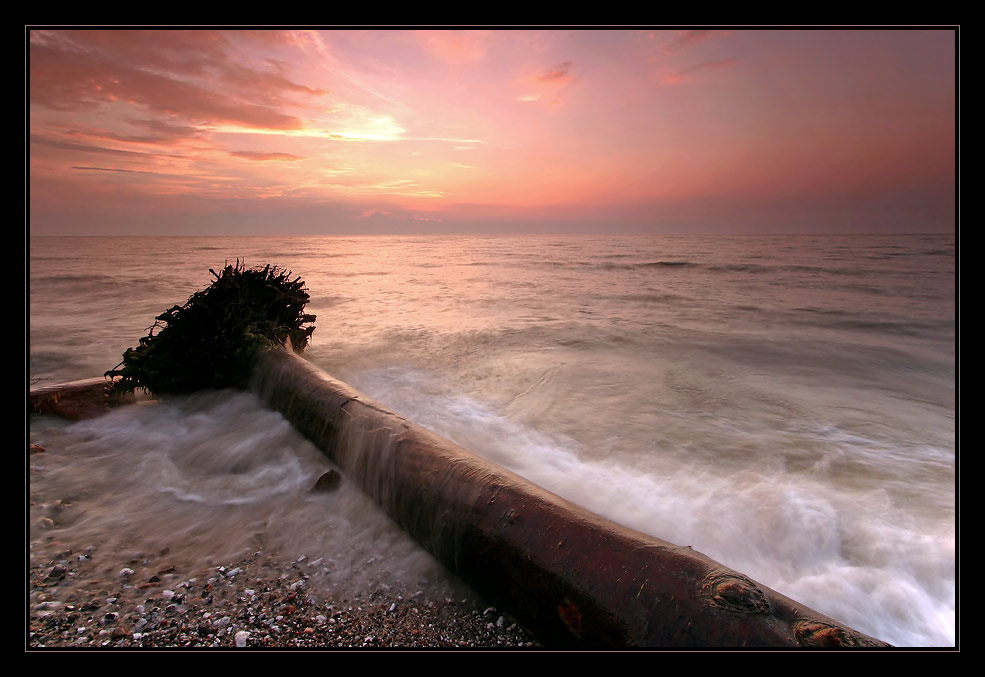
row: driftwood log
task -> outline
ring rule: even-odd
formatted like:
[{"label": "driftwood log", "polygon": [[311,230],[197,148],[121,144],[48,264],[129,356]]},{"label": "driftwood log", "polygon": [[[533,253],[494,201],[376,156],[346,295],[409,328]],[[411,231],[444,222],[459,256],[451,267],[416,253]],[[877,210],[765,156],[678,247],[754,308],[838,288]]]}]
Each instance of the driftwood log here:
[{"label": "driftwood log", "polygon": [[74,420],[91,418],[108,412],[110,406],[133,401],[135,396],[113,392],[113,382],[104,376],[66,383],[40,386],[29,391],[28,400],[28,411],[37,414],[51,414]]},{"label": "driftwood log", "polygon": [[403,418],[328,375],[287,349],[264,353],[254,374],[254,390],[327,454],[355,482],[428,551],[487,598],[506,609],[547,646],[600,648],[617,647],[871,647],[887,645],[818,613],[694,551],[609,522],[485,460]]},{"label": "driftwood log", "polygon": [[309,297],[302,281],[273,266],[250,269],[238,261],[224,268],[207,289],[162,313],[136,349],[127,349],[118,368],[105,373],[111,379],[94,379],[30,392],[29,412],[57,414],[75,419],[97,415],[138,389],[161,393],[184,393],[203,388],[244,387],[247,380],[259,397],[307,436],[421,545],[483,595],[511,613],[548,647],[751,647],[886,646],[881,642],[827,618],[687,547],[681,547],[607,521],[421,428],[319,370],[283,344],[303,349],[313,330],[314,316],[302,312]]},{"label": "driftwood log", "polygon": [[[506,609],[547,647],[617,648],[621,647],[883,647],[888,645],[806,607],[694,551],[609,522],[416,425],[326,374],[290,350],[273,350],[260,354],[252,388],[268,406],[279,411],[313,442],[429,552],[489,600]],[[124,401],[111,396],[104,378],[34,389],[29,396],[29,411],[77,419],[97,415]]]}]

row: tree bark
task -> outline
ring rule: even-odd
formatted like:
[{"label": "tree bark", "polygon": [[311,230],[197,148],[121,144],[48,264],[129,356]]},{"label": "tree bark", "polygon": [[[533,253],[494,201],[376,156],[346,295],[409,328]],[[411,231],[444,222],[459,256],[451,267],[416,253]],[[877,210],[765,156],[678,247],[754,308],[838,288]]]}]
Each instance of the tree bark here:
[{"label": "tree bark", "polygon": [[110,406],[135,399],[131,396],[123,396],[111,393],[112,382],[103,376],[55,385],[42,386],[29,391],[28,400],[28,411],[38,414],[52,414],[75,420],[90,418],[106,413]]}]

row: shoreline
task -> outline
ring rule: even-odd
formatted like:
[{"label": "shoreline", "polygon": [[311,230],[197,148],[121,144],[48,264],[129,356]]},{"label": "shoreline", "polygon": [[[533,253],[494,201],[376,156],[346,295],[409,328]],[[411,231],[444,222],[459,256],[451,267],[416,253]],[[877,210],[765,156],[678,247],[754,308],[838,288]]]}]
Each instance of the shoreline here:
[{"label": "shoreline", "polygon": [[[488,603],[451,573],[442,585],[381,578],[368,590],[364,584],[347,589],[345,580],[326,584],[324,559],[287,553],[261,536],[235,554],[204,559],[189,552],[182,542],[150,539],[120,531],[120,520],[109,520],[103,531],[80,536],[72,530],[73,522],[99,499],[82,492],[63,493],[40,481],[30,486],[25,642],[27,650],[70,649],[100,650],[162,648],[177,649],[306,649],[339,648],[369,650],[416,649],[535,649],[541,645],[508,615]],[[30,475],[46,473],[51,449],[28,443]]]}]

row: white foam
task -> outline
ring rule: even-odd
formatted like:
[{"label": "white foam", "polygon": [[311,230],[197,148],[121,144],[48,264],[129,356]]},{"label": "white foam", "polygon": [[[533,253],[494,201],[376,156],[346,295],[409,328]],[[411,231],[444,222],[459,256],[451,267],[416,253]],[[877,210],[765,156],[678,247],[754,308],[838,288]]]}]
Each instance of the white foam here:
[{"label": "white foam", "polygon": [[[606,461],[585,453],[578,443],[559,434],[546,434],[518,423],[472,399],[443,391],[434,379],[419,371],[391,368],[358,375],[361,386],[390,407],[438,433],[564,497],[614,521],[680,545],[687,545],[817,610],[893,644],[912,646],[937,646],[954,644],[954,538],[945,519],[928,532],[927,523],[915,524],[907,506],[898,506],[891,491],[865,482],[839,482],[831,476],[832,468],[843,470],[844,463],[876,463],[881,444],[855,434],[825,430],[827,456],[792,472],[782,462],[763,469],[698,458],[686,453],[669,453],[661,458],[642,458],[635,464],[626,454]],[[901,452],[894,451],[888,460],[899,464]]]}]

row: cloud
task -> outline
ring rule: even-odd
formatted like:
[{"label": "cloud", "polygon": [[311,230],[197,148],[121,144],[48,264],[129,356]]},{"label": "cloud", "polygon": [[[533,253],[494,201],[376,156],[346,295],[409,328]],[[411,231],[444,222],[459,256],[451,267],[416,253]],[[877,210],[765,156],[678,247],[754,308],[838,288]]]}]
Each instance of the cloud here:
[{"label": "cloud", "polygon": [[138,158],[145,158],[153,154],[142,152],[124,150],[89,144],[77,143],[77,142],[47,138],[37,134],[32,134],[29,141],[33,144],[37,144],[61,150],[65,150],[88,153],[102,154]]},{"label": "cloud", "polygon": [[539,75],[537,79],[541,82],[552,82],[565,83],[570,82],[573,78],[570,72],[574,65],[571,61],[566,61]]},{"label": "cloud", "polygon": [[516,96],[516,100],[525,103],[532,103],[537,102],[551,106],[561,106],[564,102],[558,94],[576,79],[571,70],[575,67],[573,61],[564,61],[549,69],[531,77],[525,78],[523,86],[527,88],[532,88],[536,91],[528,91]]},{"label": "cloud", "polygon": [[488,32],[471,30],[463,31],[439,30],[441,31],[421,31],[416,33],[429,53],[448,64],[459,65],[482,60],[487,53],[489,36]]},{"label": "cloud", "polygon": [[159,120],[149,119],[132,119],[121,118],[121,122],[137,127],[149,130],[148,133],[127,133],[102,129],[89,129],[78,127],[73,128],[59,125],[51,125],[52,129],[64,136],[88,139],[105,140],[133,144],[155,146],[173,146],[177,143],[203,137],[203,131],[197,127],[185,125],[173,125]]},{"label": "cloud", "polygon": [[728,58],[719,60],[703,62],[687,68],[676,73],[668,76],[664,80],[665,84],[676,84],[688,78],[695,72],[710,69],[722,69],[732,67],[738,60],[734,58]]},{"label": "cloud", "polygon": [[239,158],[257,161],[280,161],[293,162],[307,159],[301,156],[280,152],[271,152],[243,150],[245,151],[232,151],[228,154]]},{"label": "cloud", "polygon": [[98,171],[143,174],[158,174],[155,172],[137,170],[114,168],[87,166],[72,166],[71,168],[75,170]]},{"label": "cloud", "polygon": [[[727,34],[731,31],[700,29],[698,30],[683,30],[675,32],[675,37],[664,43],[659,49],[659,55],[652,60],[669,57],[712,39]],[[649,36],[652,40],[658,38],[658,34],[650,33]],[[659,37],[663,42],[663,35]]]},{"label": "cloud", "polygon": [[668,48],[673,52],[698,43],[703,42],[711,37],[716,31],[704,29],[697,29],[695,30],[684,30],[678,32],[678,38],[671,43]]},{"label": "cloud", "polygon": [[261,62],[263,67],[250,67],[238,59],[229,40],[218,31],[66,31],[44,33],[32,38],[30,46],[30,100],[32,104],[60,111],[81,111],[101,106],[130,105],[154,115],[173,116],[199,125],[232,124],[269,129],[297,129],[303,126],[300,119],[281,110],[287,98],[294,95],[313,96],[324,93],[318,89],[297,84],[284,76],[278,63],[269,59]]}]

